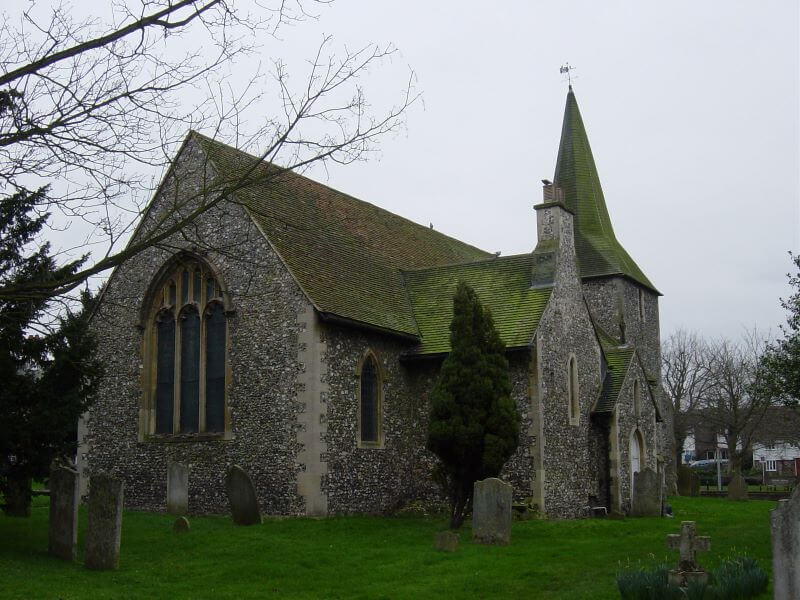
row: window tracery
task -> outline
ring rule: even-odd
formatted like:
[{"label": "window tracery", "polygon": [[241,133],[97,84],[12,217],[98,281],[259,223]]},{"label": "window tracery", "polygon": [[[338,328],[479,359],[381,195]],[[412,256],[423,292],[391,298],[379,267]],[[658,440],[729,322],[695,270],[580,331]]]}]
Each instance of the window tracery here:
[{"label": "window tracery", "polygon": [[148,339],[145,351],[152,378],[149,388],[149,405],[152,415],[146,432],[160,435],[205,433],[222,434],[226,429],[225,384],[226,368],[227,323],[222,286],[210,268],[192,257],[179,261],[161,280],[154,295]]}]

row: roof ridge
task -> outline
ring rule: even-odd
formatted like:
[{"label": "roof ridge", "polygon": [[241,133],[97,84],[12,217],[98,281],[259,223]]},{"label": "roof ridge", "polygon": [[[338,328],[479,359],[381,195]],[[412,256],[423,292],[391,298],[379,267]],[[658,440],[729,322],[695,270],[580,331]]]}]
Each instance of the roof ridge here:
[{"label": "roof ridge", "polygon": [[482,259],[460,262],[456,262],[417,268],[413,269],[399,269],[405,274],[409,274],[444,269],[474,265],[481,265],[489,263],[495,263],[515,259],[530,258],[533,253],[521,253],[513,255],[503,256],[492,255]]},{"label": "roof ridge", "polygon": [[[376,209],[406,222],[422,231],[457,242],[474,250],[488,254],[487,259],[492,258],[491,253],[483,249],[437,230],[423,225],[404,216],[384,208],[373,203],[359,198],[305,175],[295,172],[289,168],[279,166],[272,162],[254,155],[229,144],[190,129],[189,135],[193,134],[203,138],[214,144],[221,145],[230,150],[247,157],[256,160],[267,166],[272,166],[284,169],[283,175],[294,177],[304,180],[369,207]],[[214,157],[209,157],[212,162]]]}]

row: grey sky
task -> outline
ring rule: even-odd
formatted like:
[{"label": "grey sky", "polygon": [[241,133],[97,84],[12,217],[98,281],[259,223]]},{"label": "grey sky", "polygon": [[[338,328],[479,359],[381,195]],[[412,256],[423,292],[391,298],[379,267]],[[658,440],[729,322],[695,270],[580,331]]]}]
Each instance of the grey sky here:
[{"label": "grey sky", "polygon": [[787,295],[788,250],[800,250],[799,23],[798,3],[793,0],[758,2],[507,2],[491,4],[472,2],[340,2],[322,12],[318,24],[304,25],[303,36],[322,31],[334,33],[340,42],[393,41],[417,74],[425,105],[409,113],[407,134],[385,142],[381,160],[329,170],[329,185],[486,249],[510,254],[530,251],[535,244],[535,217],[531,206],[541,199],[540,179],[553,175],[566,91],[558,67],[567,60],[577,68],[574,89],[585,122],[617,236],[661,292],[662,335],[682,326],[710,335],[738,336],[743,327],[775,328],[785,320],[777,298]]},{"label": "grey sky", "polygon": [[[368,98],[380,105],[397,97],[412,66],[424,101],[409,111],[406,132],[384,140],[379,160],[312,170],[310,175],[340,190],[485,249],[510,254],[528,252],[536,245],[534,205],[541,200],[541,179],[553,176],[567,86],[557,69],[567,60],[576,68],[574,87],[591,143],[617,237],[661,292],[662,336],[681,326],[708,335],[738,336],[744,327],[775,330],[785,319],[777,298],[787,295],[788,250],[800,251],[800,11],[797,0],[633,2],[589,1],[514,2],[341,0],[318,8],[319,19],[281,30],[282,41],[265,40],[263,62],[280,57],[296,68],[312,55],[324,33],[335,35],[335,46],[393,42],[401,51],[391,65],[374,71],[365,81]],[[101,15],[110,5],[100,2],[75,6]],[[244,80],[255,64],[240,65]]]}]

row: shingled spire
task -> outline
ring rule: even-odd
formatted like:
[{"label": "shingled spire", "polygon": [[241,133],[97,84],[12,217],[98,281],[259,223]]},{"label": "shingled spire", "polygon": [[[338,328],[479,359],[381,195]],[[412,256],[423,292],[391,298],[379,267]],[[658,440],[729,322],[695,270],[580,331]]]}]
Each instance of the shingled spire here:
[{"label": "shingled spire", "polygon": [[575,214],[575,244],[579,269],[581,277],[593,277],[611,275],[625,275],[652,290],[657,291],[619,242],[614,233],[588,139],[571,85],[567,97],[560,143],[553,184],[562,190],[564,204]]}]

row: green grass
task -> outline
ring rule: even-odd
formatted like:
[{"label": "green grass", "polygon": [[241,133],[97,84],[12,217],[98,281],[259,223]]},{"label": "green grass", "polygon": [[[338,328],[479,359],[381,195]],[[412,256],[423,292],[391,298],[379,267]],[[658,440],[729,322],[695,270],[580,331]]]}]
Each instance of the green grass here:
[{"label": "green grass", "polygon": [[[622,566],[639,564],[676,563],[678,553],[665,549],[666,534],[679,532],[680,520],[697,520],[699,534],[712,536],[712,551],[700,554],[700,562],[709,569],[727,557],[746,554],[756,559],[770,573],[769,511],[776,503],[763,501],[735,502],[712,498],[671,498],[675,518],[644,518],[514,522],[510,547],[486,547],[472,544],[468,526],[461,531],[461,549],[455,554],[438,553],[431,548],[434,534],[445,526],[445,520],[429,518],[342,517],[326,519],[268,519],[262,526],[237,527],[226,517],[190,518],[192,531],[182,536],[171,533],[172,516],[127,511],[124,516],[120,570],[115,572],[91,572],[80,565],[87,516],[82,509],[79,562],[73,565],[47,556],[47,498],[36,498],[31,519],[0,518],[0,598],[248,598],[252,597],[309,598],[618,598],[614,576]],[[771,598],[771,587],[761,598]]]}]

